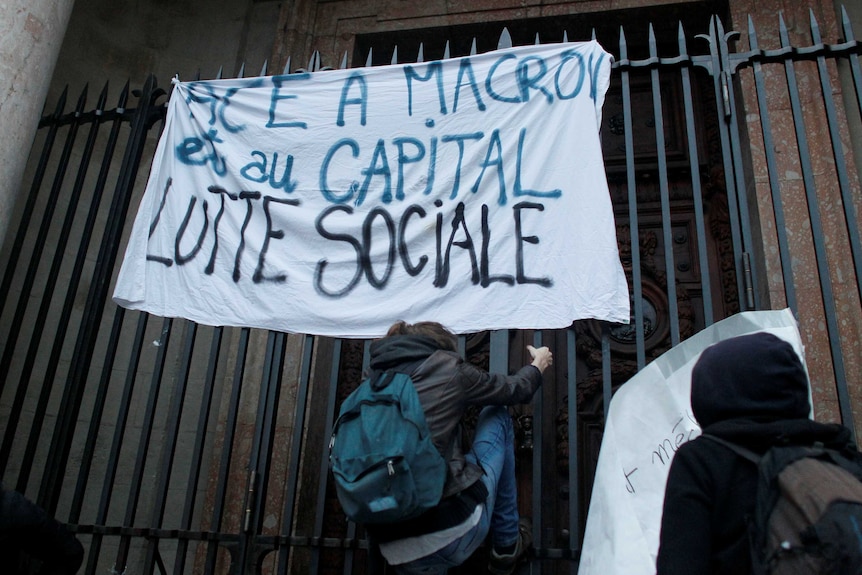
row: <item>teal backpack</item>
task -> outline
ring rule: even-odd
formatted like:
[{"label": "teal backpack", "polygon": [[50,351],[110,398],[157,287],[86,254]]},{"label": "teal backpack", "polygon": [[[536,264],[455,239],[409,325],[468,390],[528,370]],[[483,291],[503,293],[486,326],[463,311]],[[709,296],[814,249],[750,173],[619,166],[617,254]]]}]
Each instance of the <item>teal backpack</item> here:
[{"label": "teal backpack", "polygon": [[347,517],[356,523],[371,524],[392,523],[416,517],[439,503],[446,478],[447,464],[433,443],[419,398],[409,374],[387,372],[365,380],[343,402],[330,439],[330,464],[339,501]]}]

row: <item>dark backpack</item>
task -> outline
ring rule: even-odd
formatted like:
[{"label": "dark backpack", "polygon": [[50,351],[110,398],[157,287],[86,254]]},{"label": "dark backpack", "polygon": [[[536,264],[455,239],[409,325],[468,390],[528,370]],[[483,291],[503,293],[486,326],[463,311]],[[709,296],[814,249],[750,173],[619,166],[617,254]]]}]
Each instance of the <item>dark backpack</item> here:
[{"label": "dark backpack", "polygon": [[339,501],[348,518],[358,523],[377,524],[401,521],[415,517],[440,503],[448,466],[433,443],[420,401],[410,377],[404,373],[387,372],[364,381],[344,400],[334,426],[330,442],[330,464]]},{"label": "dark backpack", "polygon": [[820,444],[809,446],[790,445],[772,447],[762,457],[743,447],[711,435],[703,435],[724,445],[758,466],[758,488],[754,513],[748,522],[754,575],[818,575],[862,575],[862,464],[855,450],[839,450],[826,448]]}]

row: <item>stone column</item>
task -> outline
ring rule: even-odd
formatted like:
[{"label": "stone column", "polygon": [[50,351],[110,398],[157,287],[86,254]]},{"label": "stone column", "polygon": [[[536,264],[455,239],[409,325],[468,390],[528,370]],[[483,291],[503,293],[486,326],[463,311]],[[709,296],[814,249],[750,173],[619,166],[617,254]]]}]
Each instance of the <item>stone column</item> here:
[{"label": "stone column", "polygon": [[12,210],[21,191],[21,180],[62,42],[75,0],[6,0],[0,3],[0,136],[0,228],[0,241],[5,238]]}]

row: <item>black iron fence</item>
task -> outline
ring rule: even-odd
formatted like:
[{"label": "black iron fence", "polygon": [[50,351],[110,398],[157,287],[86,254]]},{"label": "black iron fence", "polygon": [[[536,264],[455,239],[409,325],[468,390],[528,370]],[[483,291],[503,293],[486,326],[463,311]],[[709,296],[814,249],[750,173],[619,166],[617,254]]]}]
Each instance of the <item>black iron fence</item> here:
[{"label": "black iron fence", "polygon": [[[327,476],[326,443],[338,403],[358,383],[367,360],[367,342],[245,329],[211,327],[124,310],[110,303],[112,283],[130,225],[129,210],[139,199],[168,96],[151,77],[139,91],[124,87],[114,108],[109,107],[107,85],[90,109],[86,89],[69,112],[65,95],[40,123],[25,193],[3,250],[0,409],[0,474],[6,486],[24,492],[73,528],[87,548],[84,573],[364,573],[367,545],[361,529],[343,519]],[[862,204],[848,127],[859,116],[862,81],[858,59],[862,49],[845,17],[841,43],[824,44],[812,16],[810,45],[793,47],[783,20],[779,24],[780,47],[760,49],[754,24],[748,23],[748,49],[733,50],[736,35],[714,17],[705,36],[692,40],[680,26],[672,57],[651,31],[638,60],[622,29],[616,39],[613,79],[604,110],[603,144],[623,263],[630,281],[633,306],[631,327],[584,321],[555,332],[485,332],[459,338],[464,357],[497,373],[522,365],[524,344],[550,345],[558,360],[532,405],[513,409],[518,431],[518,469],[522,512],[533,517],[535,549],[532,571],[575,572],[605,413],[614,389],[660,354],[701,329],[740,310],[791,307],[814,342],[810,322],[820,322],[834,385],[817,391],[835,399],[842,422],[853,428],[854,387],[848,385],[862,361],[858,347],[862,270],[857,212]],[[842,102],[835,98],[839,81],[853,89]],[[792,132],[777,144],[776,123]],[[317,53],[306,69],[322,69]]]}]

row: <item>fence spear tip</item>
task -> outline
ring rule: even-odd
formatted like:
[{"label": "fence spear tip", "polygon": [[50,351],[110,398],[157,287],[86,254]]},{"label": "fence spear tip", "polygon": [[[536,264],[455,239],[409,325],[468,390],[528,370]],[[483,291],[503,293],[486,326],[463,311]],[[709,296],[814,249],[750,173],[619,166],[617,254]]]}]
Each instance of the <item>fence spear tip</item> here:
[{"label": "fence spear tip", "polygon": [[678,23],[678,47],[681,56],[687,54],[687,43],[683,24],[681,20]]},{"label": "fence spear tip", "polygon": [[498,42],[497,49],[504,49],[512,47],[512,41],[510,33],[507,27],[504,27],[500,35]]},{"label": "fence spear tip", "polygon": [[258,75],[262,77],[267,75],[268,61],[268,59],[265,59],[265,60],[260,71]]},{"label": "fence spear tip", "polygon": [[68,84],[66,84],[59,98],[55,107],[54,116],[59,117],[62,115],[65,105],[67,98],[69,88]]},{"label": "fence spear tip", "polygon": [[748,16],[748,27],[749,45],[751,50],[757,50],[759,44],[758,42],[756,29],[753,18],[750,13]]},{"label": "fence spear tip", "polygon": [[96,109],[99,111],[104,111],[107,102],[108,88],[108,82],[106,81],[100,93],[97,103]]},{"label": "fence spear tip", "polygon": [[821,36],[819,28],[819,24],[812,8],[809,8],[809,19],[812,38],[815,44],[819,44],[821,41]]},{"label": "fence spear tip", "polygon": [[78,100],[76,104],[76,112],[83,112],[87,96],[89,84],[87,82],[81,92],[79,96]]},{"label": "fence spear tip", "polygon": [[789,33],[785,21],[783,17],[783,11],[779,11],[779,35],[783,47],[789,45]]},{"label": "fence spear tip", "polygon": [[852,28],[851,22],[845,7],[842,3],[841,8],[841,12],[842,28],[844,33],[845,41],[854,41],[855,37]]},{"label": "fence spear tip", "polygon": [[651,21],[649,24],[649,35],[648,33],[649,39],[648,39],[650,54],[652,56],[657,56],[657,43],[653,25]]},{"label": "fence spear tip", "polygon": [[620,26],[620,37],[619,41],[620,51],[620,55],[621,59],[627,59],[627,44],[625,32],[623,26]]},{"label": "fence spear tip", "polygon": [[125,84],[121,91],[118,101],[117,107],[121,109],[125,107],[127,102],[130,88],[130,83],[128,79]]}]

